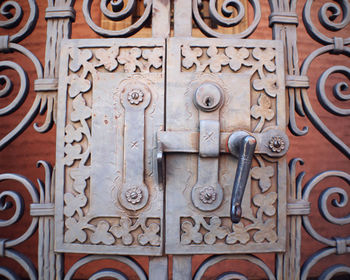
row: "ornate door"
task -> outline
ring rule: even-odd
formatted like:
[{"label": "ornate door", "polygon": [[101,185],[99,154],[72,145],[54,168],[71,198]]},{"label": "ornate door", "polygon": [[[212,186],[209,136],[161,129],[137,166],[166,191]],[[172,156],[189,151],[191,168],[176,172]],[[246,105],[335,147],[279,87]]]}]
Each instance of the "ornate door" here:
[{"label": "ornate door", "polygon": [[[168,260],[172,260],[172,279],[210,279],[209,268],[224,260],[249,262],[261,271],[259,277],[271,279],[306,279],[311,269],[317,261],[331,254],[343,255],[349,251],[348,238],[338,237],[327,238],[316,233],[308,219],[311,209],[309,197],[311,191],[321,179],[334,176],[350,183],[348,172],[326,171],[309,180],[301,193],[303,175],[296,177],[297,158],[287,162],[290,141],[287,135],[287,125],[292,134],[301,136],[308,131],[297,128],[294,111],[309,118],[319,131],[345,155],[349,155],[348,147],[323,124],[311,107],[306,91],[309,87],[308,70],[313,59],[327,52],[349,56],[348,40],[340,37],[329,38],[318,31],[310,17],[312,1],[306,1],[303,14],[307,31],[325,46],[311,53],[299,70],[296,39],[298,20],[295,1],[270,1],[269,24],[274,35],[255,39],[253,32],[257,28],[268,5],[257,0],[245,1],[150,0],[146,1],[82,1],[82,14],[87,24],[98,36],[111,38],[71,38],[72,23],[76,18],[74,1],[49,1],[45,16],[47,23],[47,40],[44,72],[36,56],[17,43],[34,28],[37,7],[35,1],[29,0],[30,15],[27,25],[12,37],[5,35],[0,37],[0,51],[19,51],[33,61],[37,72],[34,88],[37,93],[32,108],[20,124],[0,141],[0,148],[4,147],[21,134],[37,114],[47,112],[43,126],[35,125],[36,131],[45,133],[56,123],[55,173],[48,162],[40,161],[46,172],[45,184],[38,180],[39,190],[27,179],[14,174],[0,174],[0,180],[13,179],[23,184],[31,194],[30,214],[33,220],[27,232],[18,239],[0,239],[0,255],[17,261],[32,279],[73,279],[81,267],[100,260],[112,260],[129,266],[133,272],[126,276],[121,268],[106,267],[93,273],[89,279],[109,277],[116,279],[168,279]],[[337,1],[339,5],[325,4],[320,11],[321,24],[332,31],[343,28],[349,23],[348,1]],[[334,66],[323,73],[317,84],[317,92],[323,106],[335,115],[348,116],[346,109],[338,108],[327,99],[322,88],[332,72],[348,76],[349,70],[346,66]],[[301,219],[309,235],[328,246],[306,260],[300,270],[300,247]],[[342,188],[330,188],[320,195],[319,207],[323,218],[335,224],[348,224],[348,218],[335,218],[328,211],[327,198],[337,192],[341,200],[332,202],[338,207],[344,206],[347,196]],[[38,226],[38,269],[25,257],[10,249],[30,237]],[[0,196],[0,210],[12,207],[4,200],[10,196],[18,207],[12,218],[0,221],[0,227],[14,224],[22,214],[22,203],[17,192],[5,191]],[[3,4],[2,13],[13,19],[0,24],[11,28],[21,19],[21,6],[11,1]],[[255,276],[247,265],[245,272],[238,267],[217,275],[217,279],[245,279]],[[325,279],[350,270],[347,265],[334,265],[325,270],[320,277]],[[18,97],[0,113],[9,114],[19,106],[26,90],[25,85]],[[21,83],[26,83],[26,76],[17,64],[5,60],[0,70],[11,68],[20,73]],[[338,100],[347,100],[344,84],[339,83],[334,90]],[[195,270],[190,263],[194,255],[210,255]],[[69,267],[64,263],[63,256],[87,254]],[[137,261],[137,256],[149,256],[148,274]],[[143,28],[153,34],[147,38],[128,38]],[[0,98],[11,90],[9,78],[4,76]],[[10,279],[17,278],[15,271],[6,268],[0,270],[0,274]],[[100,8],[102,15],[101,25],[96,23],[95,8]],[[342,22],[333,23],[340,10],[344,11]],[[264,254],[274,256],[274,261],[266,260]],[[126,25],[112,25],[123,19]],[[326,11],[334,14],[326,19]]]}]

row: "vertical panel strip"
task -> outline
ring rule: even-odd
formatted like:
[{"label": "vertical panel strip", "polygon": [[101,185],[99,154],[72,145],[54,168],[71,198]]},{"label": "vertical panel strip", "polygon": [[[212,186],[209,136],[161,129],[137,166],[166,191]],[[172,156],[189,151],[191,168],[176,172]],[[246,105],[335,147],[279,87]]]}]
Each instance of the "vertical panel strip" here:
[{"label": "vertical panel strip", "polygon": [[153,0],[153,4],[152,23],[152,37],[156,37],[165,38],[169,37],[170,33],[170,0]]},{"label": "vertical panel strip", "polygon": [[192,1],[190,0],[175,0],[174,3],[174,36],[177,37],[185,36],[186,37],[191,37],[192,33]]}]

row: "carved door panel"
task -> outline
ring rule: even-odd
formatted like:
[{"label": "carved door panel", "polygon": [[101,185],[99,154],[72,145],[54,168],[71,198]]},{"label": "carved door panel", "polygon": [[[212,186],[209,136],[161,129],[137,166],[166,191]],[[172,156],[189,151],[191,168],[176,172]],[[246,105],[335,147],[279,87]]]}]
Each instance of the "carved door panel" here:
[{"label": "carved door panel", "polygon": [[[275,41],[170,38],[167,42],[161,39],[72,40],[63,43],[60,67],[57,131],[56,222],[56,250],[62,252],[77,252],[142,255],[161,255],[166,242],[165,252],[173,254],[285,251],[286,196],[286,162],[282,157],[288,149],[288,140],[284,131],[286,127],[282,44]],[[231,135],[238,135],[238,151],[243,139],[254,141],[250,155],[238,155],[239,160],[229,153]],[[164,204],[166,215],[163,221]],[[251,164],[254,151],[253,169]]]},{"label": "carved door panel", "polygon": [[[286,202],[286,160],[282,158],[288,148],[288,139],[284,132],[286,127],[283,55],[281,42],[275,41],[206,39],[182,39],[172,38],[168,40],[167,57],[167,86],[166,131],[159,134],[165,152],[168,152],[166,162],[166,253],[177,254],[275,252],[285,250]],[[255,137],[256,145],[251,175],[253,179],[248,181],[242,200],[242,219],[233,223],[230,218],[231,196],[238,196],[237,189],[234,194],[232,190],[237,168],[242,171],[237,159],[228,152],[227,145],[232,133],[244,134]],[[232,205],[239,204],[237,198],[233,197]]]},{"label": "carved door panel", "polygon": [[164,61],[165,55],[164,40],[150,39],[120,39],[116,40],[71,40],[63,43],[60,68],[58,104],[57,139],[56,214],[55,245],[57,251],[92,253],[162,255],[163,189],[155,182],[154,149],[156,141],[156,131],[163,130],[164,94]]}]

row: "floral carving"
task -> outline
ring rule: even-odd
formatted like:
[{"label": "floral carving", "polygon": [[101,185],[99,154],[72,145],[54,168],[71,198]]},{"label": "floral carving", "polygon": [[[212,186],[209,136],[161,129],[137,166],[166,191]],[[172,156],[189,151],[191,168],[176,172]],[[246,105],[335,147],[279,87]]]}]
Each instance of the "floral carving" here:
[{"label": "floral carving", "polygon": [[260,94],[260,96],[258,100],[258,105],[253,105],[251,109],[251,116],[255,119],[256,119],[260,118],[259,122],[254,130],[256,132],[260,132],[266,119],[267,120],[269,121],[273,119],[274,115],[275,115],[273,110],[269,108],[271,108],[271,102],[269,98],[264,94]]},{"label": "floral carving", "polygon": [[252,168],[251,173],[252,178],[259,181],[259,186],[262,191],[265,192],[271,187],[271,179],[270,179],[274,174],[274,168],[271,166],[264,166],[262,167],[256,167]]},{"label": "floral carving", "polygon": [[138,240],[141,245],[145,245],[148,243],[149,243],[154,246],[159,246],[161,241],[160,236],[157,234],[160,232],[160,228],[159,224],[153,223],[152,223],[147,227],[148,226],[142,227],[142,228],[144,232],[138,236]]},{"label": "floral carving", "polygon": [[200,191],[200,199],[203,203],[208,204],[212,204],[216,199],[217,194],[212,186],[208,186],[210,187],[205,187],[204,189]]},{"label": "floral carving", "polygon": [[219,217],[215,216],[211,218],[209,224],[203,226],[210,232],[208,232],[204,235],[204,239],[205,243],[210,245],[215,243],[217,238],[219,239],[223,239],[227,234],[229,231],[227,227],[221,226],[221,220]]},{"label": "floral carving", "polygon": [[79,212],[81,208],[85,206],[87,202],[87,199],[85,195],[81,194],[79,194],[75,196],[73,194],[69,193],[65,193],[64,196],[64,201],[66,205],[65,204],[64,211],[64,215],[70,217],[71,217],[76,213],[74,212]]},{"label": "floral carving", "polygon": [[161,67],[162,65],[163,49],[161,48],[153,48],[151,49],[147,49],[143,50],[142,57],[146,60],[148,60],[148,71],[151,65],[152,66],[157,69]]},{"label": "floral carving", "polygon": [[142,91],[138,89],[132,89],[128,94],[127,98],[130,103],[130,104],[134,104],[137,105],[143,101],[143,99],[144,95]]},{"label": "floral carving", "polygon": [[226,239],[226,243],[229,244],[234,244],[238,242],[239,242],[242,244],[246,244],[250,240],[250,236],[246,227],[245,228],[242,222],[240,222],[236,224],[232,224],[232,229],[233,231],[227,235]]},{"label": "floral carving", "polygon": [[265,240],[266,240],[272,243],[276,242],[278,238],[277,239],[277,235],[274,229],[275,229],[275,223],[273,219],[269,219],[259,224],[259,231],[256,232],[253,236],[254,241],[258,242],[256,243],[261,243]]},{"label": "floral carving", "polygon": [[108,231],[110,227],[109,223],[105,221],[100,221],[97,225],[96,229],[95,230],[92,234],[90,238],[91,242],[94,244],[102,243],[108,245],[110,245],[114,243],[115,241],[115,239],[112,234],[108,232]]},{"label": "floral carving", "polygon": [[83,77],[81,77],[75,74],[73,74],[69,76],[69,82],[70,86],[68,90],[69,95],[73,98],[79,94],[79,93],[83,92],[83,93],[88,91],[89,90],[91,86],[91,82]]},{"label": "floral carving", "polygon": [[181,244],[182,244],[186,245],[191,244],[192,241],[197,244],[199,244],[201,243],[203,239],[203,235],[202,234],[198,232],[200,227],[200,224],[196,223],[196,224],[194,227],[192,223],[188,221],[184,221],[181,225],[182,234],[181,235]]},{"label": "floral carving", "polygon": [[275,71],[276,67],[276,66],[273,60],[275,57],[275,50],[272,48],[268,48],[264,49],[260,48],[254,48],[252,52],[254,58],[258,60],[264,67],[267,71],[271,72]]},{"label": "floral carving", "polygon": [[276,137],[272,137],[269,142],[269,148],[274,152],[275,152],[279,153],[285,149],[285,143],[283,138],[279,136],[274,136]]},{"label": "floral carving", "polygon": [[142,192],[140,188],[136,187],[135,187],[127,190],[125,194],[127,201],[133,204],[136,204],[140,202],[143,196],[142,197]]},{"label": "floral carving", "polygon": [[110,72],[116,69],[118,65],[117,57],[119,53],[119,47],[117,46],[113,46],[108,49],[107,50],[99,48],[96,52],[96,58],[102,63],[100,64],[105,66],[103,67]]},{"label": "floral carving", "polygon": [[279,90],[279,87],[277,81],[277,76],[274,74],[269,74],[267,75],[260,78],[262,79],[257,79],[253,81],[253,86],[255,90],[265,90],[265,91],[268,95],[275,98]]},{"label": "floral carving", "polygon": [[90,60],[92,57],[92,53],[90,50],[86,49],[81,50],[77,48],[74,48],[70,49],[70,57],[72,58],[69,64],[69,69],[74,72],[77,72],[85,62]]},{"label": "floral carving", "polygon": [[260,207],[259,211],[261,211],[268,216],[273,216],[276,212],[276,210],[273,204],[276,202],[277,197],[277,193],[275,192],[271,192],[266,195],[262,194],[258,194],[253,197],[253,201],[256,206]]},{"label": "floral carving", "polygon": [[64,238],[66,243],[71,243],[77,240],[82,243],[87,240],[87,235],[83,229],[84,225],[82,222],[78,222],[75,218],[68,218],[67,220],[66,218],[65,224],[67,228],[67,231],[65,232],[65,236]]},{"label": "floral carving", "polygon": [[241,48],[237,50],[237,49],[231,46],[230,46],[225,49],[225,54],[230,58],[229,63],[230,68],[235,71],[237,71],[243,66],[241,65],[250,66],[252,65],[252,63],[246,60],[249,56],[250,54],[247,48]]},{"label": "floral carving", "polygon": [[132,222],[130,218],[126,217],[122,217],[120,220],[120,225],[116,225],[112,226],[110,230],[116,238],[122,238],[122,241],[124,245],[131,245],[133,242],[133,237],[130,233],[132,225]]},{"label": "floral carving", "polygon": [[[84,96],[88,97],[91,93],[92,79],[103,66],[109,72],[117,71],[133,72],[138,69],[142,72],[149,72],[152,66],[157,69],[162,67],[163,48],[135,48],[113,46],[109,48],[93,50],[74,48],[69,49],[70,58],[69,65],[71,72],[66,75],[68,95],[71,100],[68,112],[64,138],[64,158],[63,164],[68,167],[65,172],[72,180],[71,192],[64,193],[64,204],[63,213],[65,217],[64,243],[76,243],[99,244],[121,246],[139,245],[144,246],[160,246],[161,240],[160,234],[161,228],[159,218],[152,218],[140,217],[133,220],[126,216],[118,217],[109,217],[108,221],[93,216],[83,208],[88,205],[88,197],[85,193],[91,174],[91,170],[89,161],[90,157],[91,124],[87,121],[92,117],[92,111]],[[138,203],[142,198],[142,191],[135,187],[127,195],[131,203]],[[129,101],[136,105],[143,101],[143,93],[138,91],[138,96],[131,95]],[[121,244],[117,243],[117,239],[121,239]],[[83,138],[87,143],[82,144]],[[96,59],[92,59],[94,55]]]},{"label": "floral carving", "polygon": [[191,48],[187,45],[183,45],[181,48],[182,54],[184,57],[182,61],[182,65],[187,69],[191,68],[194,63],[198,69],[200,67],[200,63],[197,58],[201,56],[202,56],[203,52],[201,48]]}]

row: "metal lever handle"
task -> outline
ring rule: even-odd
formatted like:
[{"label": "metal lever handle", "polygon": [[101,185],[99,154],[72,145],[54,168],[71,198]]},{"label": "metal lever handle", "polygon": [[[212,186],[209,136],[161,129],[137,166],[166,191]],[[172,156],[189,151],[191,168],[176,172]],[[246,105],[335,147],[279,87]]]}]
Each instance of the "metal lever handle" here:
[{"label": "metal lever handle", "polygon": [[242,213],[241,204],[249,174],[252,162],[252,160],[257,141],[254,137],[243,131],[238,131],[231,134],[228,140],[228,148],[231,154],[238,158],[238,164],[234,181],[231,200],[231,209],[230,213],[231,219],[233,223],[237,223],[240,221]]}]

